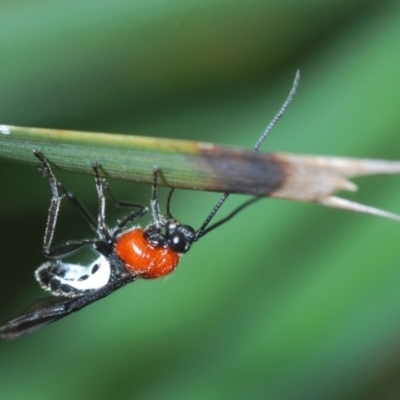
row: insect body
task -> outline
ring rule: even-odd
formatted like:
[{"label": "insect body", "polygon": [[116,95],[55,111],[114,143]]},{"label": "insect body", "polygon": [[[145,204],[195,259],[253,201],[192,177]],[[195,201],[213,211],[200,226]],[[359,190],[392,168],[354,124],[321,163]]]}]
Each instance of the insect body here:
[{"label": "insect body", "polygon": [[[18,317],[9,321],[0,328],[1,337],[5,339],[14,339],[32,332],[110,294],[114,291],[139,278],[150,279],[161,277],[171,273],[177,266],[181,255],[187,252],[192,244],[209,232],[229,220],[244,208],[258,200],[258,197],[247,201],[223,219],[210,226],[210,222],[230,194],[226,192],[217,203],[199,229],[195,231],[190,225],[183,225],[170,214],[170,202],[174,189],[170,191],[167,201],[165,215],[161,215],[157,194],[158,168],[154,166],[151,202],[153,222],[144,228],[136,226],[128,229],[128,225],[137,221],[147,213],[147,208],[137,204],[118,201],[110,191],[107,181],[100,177],[99,166],[95,161],[93,168],[99,204],[97,221],[90,215],[76,197],[57,180],[48,161],[40,151],[34,149],[34,154],[41,163],[43,173],[49,180],[52,196],[43,244],[44,253],[48,260],[36,270],[35,276],[41,287],[53,296],[35,303]],[[97,234],[98,238],[69,243],[55,249],[50,249],[62,198],[66,196],[82,215],[92,229]],[[105,222],[105,207],[106,203],[104,191],[116,205],[136,208],[112,229],[108,228]],[[62,261],[82,248],[90,248],[98,253],[98,258],[87,267]],[[293,98],[299,81],[298,71],[289,96],[278,113],[258,140],[253,148],[256,152],[261,144],[283,113]]]},{"label": "insect body", "polygon": [[118,240],[115,247],[115,252],[125,263],[126,268],[133,273],[138,273],[143,278],[151,279],[167,275],[173,271],[179,262],[180,254],[169,247],[155,247],[149,243],[144,230],[139,228],[123,233]]}]

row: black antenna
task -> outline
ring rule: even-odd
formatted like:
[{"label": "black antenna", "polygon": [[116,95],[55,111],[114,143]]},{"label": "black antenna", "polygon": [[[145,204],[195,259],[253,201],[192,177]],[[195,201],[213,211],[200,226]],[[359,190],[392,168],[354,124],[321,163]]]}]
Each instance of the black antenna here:
[{"label": "black antenna", "polygon": [[[286,100],[278,112],[269,124],[263,133],[259,138],[253,147],[253,151],[257,151],[263,142],[284,113],[285,111],[292,101],[297,90],[300,78],[300,70],[297,70],[296,72],[294,81],[290,92]],[[194,240],[197,240],[204,235],[209,232],[217,226],[219,226],[222,222],[226,222],[233,215],[229,215],[228,218],[224,218],[221,223],[217,222],[214,227],[214,225],[208,229],[206,229],[209,224],[217,212],[228,197],[230,193],[224,193],[212,210],[200,228],[196,231]],[[240,207],[238,211],[242,209],[247,205],[253,203],[250,201],[245,203]]]}]

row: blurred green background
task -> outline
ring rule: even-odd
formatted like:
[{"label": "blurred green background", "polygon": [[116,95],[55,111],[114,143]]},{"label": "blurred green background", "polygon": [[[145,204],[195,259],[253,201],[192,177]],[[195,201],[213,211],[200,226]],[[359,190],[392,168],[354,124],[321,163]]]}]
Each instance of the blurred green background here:
[{"label": "blurred green background", "polygon": [[[11,399],[400,399],[400,226],[391,221],[304,204],[265,199],[193,246],[171,278],[154,281],[139,281],[76,314],[14,342],[0,341],[0,398]],[[262,148],[269,151],[391,159],[400,159],[400,3],[396,1],[291,1],[76,0],[64,1],[0,1],[0,123],[14,125],[110,132],[207,141],[250,148],[286,98],[297,68],[302,69],[302,80],[294,102]],[[11,318],[43,294],[33,278],[33,270],[43,262],[41,247],[50,195],[47,183],[34,168],[0,160],[0,244],[2,264],[0,275],[0,320]],[[362,190],[348,198],[400,213],[400,176],[378,177],[356,179]],[[198,227],[220,195],[179,190],[173,202],[173,213],[182,220]],[[91,235],[68,204],[64,203],[54,244]],[[92,178],[57,171],[59,178],[96,212],[96,196]],[[147,204],[151,187],[111,181],[116,196]],[[221,211],[220,217],[245,199],[233,195]],[[111,223],[119,214],[109,213]]]}]

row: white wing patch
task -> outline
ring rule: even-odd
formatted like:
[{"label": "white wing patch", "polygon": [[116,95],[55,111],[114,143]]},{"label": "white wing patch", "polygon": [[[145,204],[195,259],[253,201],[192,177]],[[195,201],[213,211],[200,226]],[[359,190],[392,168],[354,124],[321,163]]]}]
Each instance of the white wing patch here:
[{"label": "white wing patch", "polygon": [[81,266],[77,264],[73,264],[58,262],[46,262],[35,271],[35,276],[41,287],[45,290],[56,296],[71,297],[78,297],[90,291],[99,289],[107,284],[110,280],[111,270],[109,262],[104,256],[100,255],[93,263],[88,266]]}]

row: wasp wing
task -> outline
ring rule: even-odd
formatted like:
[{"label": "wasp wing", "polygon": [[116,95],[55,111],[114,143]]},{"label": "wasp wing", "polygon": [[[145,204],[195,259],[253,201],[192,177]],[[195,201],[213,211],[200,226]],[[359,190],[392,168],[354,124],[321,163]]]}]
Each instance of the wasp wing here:
[{"label": "wasp wing", "polygon": [[39,329],[68,315],[72,312],[77,311],[90,304],[102,298],[107,296],[116,290],[137,279],[139,275],[127,275],[107,284],[102,288],[91,292],[80,297],[73,298],[57,297],[49,297],[36,302],[16,318],[10,320],[0,327],[0,331],[2,339],[10,340],[15,339],[21,336],[30,334]]}]

